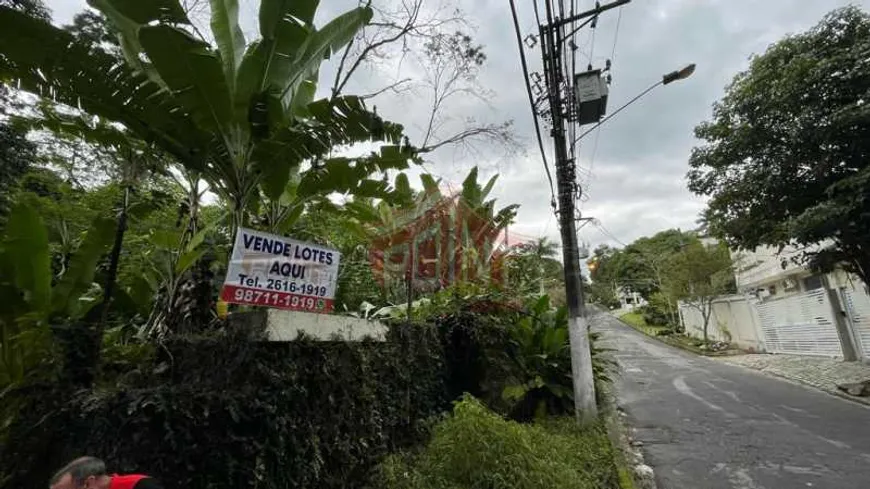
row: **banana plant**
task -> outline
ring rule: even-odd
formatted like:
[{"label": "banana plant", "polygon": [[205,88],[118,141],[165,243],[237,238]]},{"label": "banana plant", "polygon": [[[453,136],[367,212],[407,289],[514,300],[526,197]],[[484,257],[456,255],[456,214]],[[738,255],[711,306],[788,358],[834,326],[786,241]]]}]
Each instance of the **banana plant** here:
[{"label": "banana plant", "polygon": [[0,388],[22,381],[28,371],[38,363],[50,337],[50,325],[59,320],[72,323],[81,318],[99,302],[99,294],[95,294],[94,275],[98,262],[112,244],[115,231],[115,221],[103,217],[95,220],[71,258],[66,270],[56,281],[52,272],[48,233],[41,217],[35,208],[20,202],[13,208],[5,229],[5,238],[0,246]]},{"label": "banana plant", "polygon": [[[317,28],[313,22],[318,0],[261,0],[258,18],[260,38],[248,44],[238,24],[238,0],[210,0],[213,45],[199,35],[178,0],[135,2],[127,0],[89,0],[90,5],[101,11],[119,33],[124,60],[82,42],[69,33],[7,7],[0,7],[0,78],[26,90],[121,125],[132,134],[170,154],[189,170],[199,172],[213,190],[231,205],[233,228],[243,225],[249,208],[262,194],[277,200],[305,162],[312,166],[301,179],[300,190],[309,184],[314,192],[337,191],[365,195],[384,191],[379,181],[367,179],[372,172],[407,168],[415,153],[402,138],[402,126],[381,120],[359,97],[346,96],[314,100],[321,62],[346,45],[372,18],[371,7],[356,7]],[[385,143],[377,153],[363,158],[330,158],[332,149],[364,141]]]},{"label": "banana plant", "polygon": [[513,366],[514,382],[507,385],[503,390],[502,397],[513,405],[510,416],[519,420],[527,420],[549,414],[569,412],[572,406],[573,393],[572,389],[570,353],[567,310],[563,307],[553,310],[548,296],[544,295],[529,302],[527,309],[527,314],[509,329],[511,335],[512,351],[510,356]]},{"label": "banana plant", "polygon": [[[224,219],[220,218],[204,224],[192,237],[188,232],[190,226],[172,230],[153,230],[149,238],[154,246],[147,264],[143,268],[140,276],[131,285],[127,293],[143,312],[147,311],[147,320],[140,329],[139,336],[159,339],[171,332],[177,332],[175,326],[183,322],[180,310],[184,308],[191,309],[184,304],[183,291],[186,284],[195,281],[190,272],[210,249],[206,239],[208,234],[215,232],[217,225]],[[211,298],[210,293],[206,300],[210,302]]]}]

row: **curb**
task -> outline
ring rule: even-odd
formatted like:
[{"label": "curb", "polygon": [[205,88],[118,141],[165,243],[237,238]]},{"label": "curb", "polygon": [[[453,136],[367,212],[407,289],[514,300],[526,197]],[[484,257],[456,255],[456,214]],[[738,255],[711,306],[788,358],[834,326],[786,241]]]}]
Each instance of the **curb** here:
[{"label": "curb", "polygon": [[624,418],[626,414],[620,407],[609,409],[604,421],[615,452],[614,459],[619,479],[619,488],[624,489],[658,489],[653,468],[646,464],[641,448],[637,441],[633,440],[629,434],[631,429],[626,423]]},{"label": "curb", "polygon": [[602,407],[602,418],[614,451],[614,461],[617,471],[620,489],[658,489],[653,468],[646,464],[640,443],[632,438],[630,434],[632,429],[625,418],[626,414],[622,408],[618,406],[612,386],[608,386],[604,393]]}]

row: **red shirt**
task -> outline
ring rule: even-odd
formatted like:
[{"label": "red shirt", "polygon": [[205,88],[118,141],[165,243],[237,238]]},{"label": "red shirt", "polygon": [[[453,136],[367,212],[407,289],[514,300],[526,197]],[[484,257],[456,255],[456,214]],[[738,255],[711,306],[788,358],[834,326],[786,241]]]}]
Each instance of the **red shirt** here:
[{"label": "red shirt", "polygon": [[137,489],[137,484],[144,479],[150,481],[155,480],[147,476],[139,474],[121,475],[115,474],[111,476],[110,481],[109,489]]}]

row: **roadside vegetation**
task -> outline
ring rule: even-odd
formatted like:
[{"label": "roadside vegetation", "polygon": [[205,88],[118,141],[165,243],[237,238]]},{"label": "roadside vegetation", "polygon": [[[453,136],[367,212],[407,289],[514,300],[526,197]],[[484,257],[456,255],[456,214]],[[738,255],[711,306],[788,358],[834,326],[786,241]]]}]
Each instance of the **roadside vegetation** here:
[{"label": "roadside vegetation", "polygon": [[387,489],[442,489],[462,487],[511,487],[521,489],[543,488],[576,489],[604,489],[620,487],[608,436],[603,426],[598,424],[580,429],[571,418],[555,418],[533,425],[516,423],[497,416],[475,399],[466,397],[455,404],[452,414],[434,429],[432,438],[420,452],[391,455],[381,465],[377,480],[378,486]]},{"label": "roadside vegetation", "polygon": [[[237,1],[133,3],[119,0],[96,0],[68,26],[52,26],[50,12],[38,0],[0,1],[0,339],[0,487],[44,487],[51,470],[84,453],[104,458],[114,472],[143,472],[160,479],[167,488],[542,487],[617,487],[613,449],[602,425],[575,427],[567,316],[555,245],[544,238],[505,248],[497,239],[515,217],[517,205],[500,205],[491,197],[498,176],[483,181],[472,167],[458,192],[446,193],[440,179],[425,172],[414,186],[405,172],[441,147],[489,137],[511,146],[509,123],[450,126],[445,101],[477,91],[475,73],[487,58],[460,18],[422,19],[420,1],[396,12],[361,5],[316,25],[317,1],[260,1],[254,39],[242,35]],[[341,252],[335,300],[336,313],[382,321],[388,327],[383,341],[317,341],[304,335],[290,342],[267,342],[262,329],[247,322],[253,308],[218,301],[235,234],[243,226],[323,245]],[[417,62],[438,78],[420,92],[437,100],[423,139],[413,142],[401,123],[382,118],[368,100],[400,91],[402,80],[375,93],[344,93],[355,70],[387,59],[389,43],[400,45],[402,62]],[[393,266],[416,237],[423,253],[446,221],[457,239],[439,252],[438,267],[418,258],[421,269]],[[615,367],[592,335],[595,382],[602,393]],[[341,59],[337,74],[320,73],[326,58]],[[320,79],[335,80],[329,90],[317,90]]]}]

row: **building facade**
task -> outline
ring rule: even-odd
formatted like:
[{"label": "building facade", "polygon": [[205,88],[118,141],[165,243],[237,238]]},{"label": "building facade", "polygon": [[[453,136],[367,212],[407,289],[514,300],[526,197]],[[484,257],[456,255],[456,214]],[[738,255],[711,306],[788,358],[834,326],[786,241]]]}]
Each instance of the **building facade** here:
[{"label": "building facade", "polygon": [[[839,357],[849,357],[852,351],[859,360],[870,361],[870,296],[866,285],[858,278],[841,270],[823,274],[815,273],[800,263],[802,253],[818,250],[824,243],[813,247],[776,249],[772,247],[760,247],[752,251],[732,251],[732,257],[738,294],[721,298],[714,303],[712,320],[708,328],[713,338],[733,341],[743,349],[777,353]],[[699,320],[686,307],[681,307],[681,314],[688,332],[697,334]]]}]

